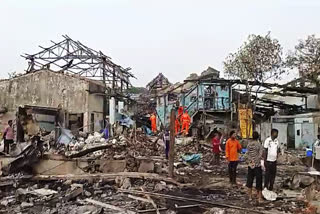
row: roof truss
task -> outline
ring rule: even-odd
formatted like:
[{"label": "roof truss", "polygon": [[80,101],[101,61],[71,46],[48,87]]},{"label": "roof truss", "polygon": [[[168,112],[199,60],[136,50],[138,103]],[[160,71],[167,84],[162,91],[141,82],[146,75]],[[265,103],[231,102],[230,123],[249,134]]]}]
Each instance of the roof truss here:
[{"label": "roof truss", "polygon": [[63,35],[64,40],[57,43],[51,40],[52,46],[46,48],[41,46],[39,46],[42,50],[35,54],[25,54],[21,56],[27,60],[29,65],[28,64],[27,72],[34,72],[40,69],[47,68],[53,71],[63,71],[93,79],[103,81],[107,87],[111,88],[117,91],[122,91],[130,86],[131,87],[130,78],[135,78],[133,74],[130,72],[131,68],[124,68],[112,62],[110,57],[107,56],[100,51],[97,51],[90,48],[78,41],[73,40],[66,35]]}]

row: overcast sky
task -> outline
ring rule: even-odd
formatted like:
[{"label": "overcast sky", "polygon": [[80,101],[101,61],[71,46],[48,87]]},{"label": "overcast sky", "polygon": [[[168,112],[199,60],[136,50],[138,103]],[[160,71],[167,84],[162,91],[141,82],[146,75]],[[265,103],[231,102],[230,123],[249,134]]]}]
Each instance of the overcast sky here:
[{"label": "overcast sky", "polygon": [[132,82],[136,85],[144,85],[160,72],[167,76],[171,82],[183,81],[190,73],[200,73],[209,66],[223,71],[222,63],[228,53],[236,51],[249,34],[265,34],[271,30],[271,36],[279,39],[285,50],[292,49],[299,39],[304,38],[310,34],[320,35],[320,12],[320,1],[314,0],[217,0],[162,0],[156,1],[148,0],[25,0],[0,0],[0,64],[0,78],[5,78],[10,71],[23,72],[27,65],[25,60],[19,56],[24,53],[35,53],[40,50],[38,44],[45,47],[50,45],[50,40],[59,41],[64,39],[60,36],[66,34],[92,48],[102,51],[112,58],[114,62],[125,67],[130,67],[138,79]]}]

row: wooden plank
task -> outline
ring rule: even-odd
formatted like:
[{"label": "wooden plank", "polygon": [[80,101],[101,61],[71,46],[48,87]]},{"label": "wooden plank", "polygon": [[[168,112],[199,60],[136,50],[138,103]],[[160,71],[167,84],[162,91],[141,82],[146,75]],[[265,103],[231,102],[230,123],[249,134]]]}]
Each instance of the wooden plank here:
[{"label": "wooden plank", "polygon": [[[136,212],[141,213],[151,213],[152,211],[152,213],[156,211],[156,209],[149,209],[147,210],[139,210]],[[157,210],[162,211],[168,210],[168,208],[160,208]]]},{"label": "wooden plank", "polygon": [[37,175],[32,177],[32,180],[80,180],[85,179],[83,180],[90,179],[114,179],[117,177],[127,177],[132,178],[149,179],[161,181],[163,181],[182,187],[189,186],[193,184],[182,184],[178,182],[171,178],[160,176],[159,174],[153,173],[148,173],[128,172],[120,172],[118,173],[105,173],[87,174],[75,175],[71,174],[61,175]]},{"label": "wooden plank", "polygon": [[174,175],[174,153],[175,135],[175,112],[174,108],[171,109],[170,122],[170,135],[169,152],[169,177],[171,177],[171,179]]},{"label": "wooden plank", "polygon": [[[175,206],[175,209],[179,210],[179,209],[183,210],[181,209],[188,209],[202,206],[199,204],[195,204],[193,205],[177,206]],[[147,213],[156,212],[156,209],[149,209],[147,210],[142,210],[136,211],[139,213]],[[168,210],[168,208],[160,208],[157,210],[162,211]]]},{"label": "wooden plank", "polygon": [[96,205],[109,209],[118,211],[129,214],[136,214],[136,212],[135,212],[121,208],[110,204],[102,203],[102,202],[91,199],[85,199],[86,202],[91,203],[95,205]]},{"label": "wooden plank", "polygon": [[151,203],[150,202],[148,199],[136,196],[130,195],[128,195],[129,198],[140,201],[147,203]]},{"label": "wooden plank", "polygon": [[178,209],[187,209],[192,208],[199,207],[202,205],[200,204],[194,204],[192,205],[187,205],[181,206],[175,205],[175,208]]},{"label": "wooden plank", "polygon": [[[144,196],[145,194],[145,198],[146,196],[149,201],[153,206],[156,210],[156,213],[159,214],[160,214],[160,213],[157,206],[153,200],[151,199],[150,195],[149,195],[145,193]],[[141,189],[144,193],[145,191],[145,190],[142,186]]]}]

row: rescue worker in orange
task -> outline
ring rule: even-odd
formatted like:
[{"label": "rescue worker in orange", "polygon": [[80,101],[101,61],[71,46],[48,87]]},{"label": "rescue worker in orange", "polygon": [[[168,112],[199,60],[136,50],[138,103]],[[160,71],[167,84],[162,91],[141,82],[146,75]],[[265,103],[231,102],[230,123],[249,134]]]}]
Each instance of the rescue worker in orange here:
[{"label": "rescue worker in orange", "polygon": [[191,119],[189,115],[187,109],[184,114],[183,113],[181,120],[182,118],[182,133],[183,131],[185,135],[188,135],[189,131],[189,127],[190,125]]},{"label": "rescue worker in orange", "polygon": [[151,117],[150,115],[151,127],[153,133],[156,133],[157,129],[156,124],[156,118],[155,113],[152,113]]}]

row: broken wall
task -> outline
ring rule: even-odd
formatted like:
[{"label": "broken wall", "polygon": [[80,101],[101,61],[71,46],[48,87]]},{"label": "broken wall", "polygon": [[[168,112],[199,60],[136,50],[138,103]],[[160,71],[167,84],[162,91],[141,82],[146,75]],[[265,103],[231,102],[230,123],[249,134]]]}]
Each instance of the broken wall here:
[{"label": "broken wall", "polygon": [[95,94],[90,94],[89,97],[89,104],[88,108],[90,112],[89,113],[89,119],[90,123],[95,122],[92,124],[93,130],[94,131],[99,131],[102,129],[103,119],[103,96],[93,95]]},{"label": "broken wall", "polygon": [[43,70],[13,78],[8,80],[4,80],[0,82],[0,89],[2,93],[0,95],[0,103],[4,103],[7,108],[11,111],[16,111],[16,108],[20,105],[31,105],[51,107],[57,108],[59,105],[71,112],[76,113],[84,112],[87,110],[88,94],[87,90],[89,89],[88,83],[84,80],[64,74]]},{"label": "broken wall", "polygon": [[[27,74],[10,79],[0,81],[0,101],[8,110],[8,115],[15,115],[18,106],[27,105],[50,107],[56,108],[59,106],[66,110],[67,112],[75,114],[80,113],[85,113],[84,126],[89,126],[91,112],[97,112],[99,115],[103,110],[103,96],[89,95],[90,92],[103,92],[103,85],[96,83],[84,78],[46,70],[36,71],[36,72]],[[4,125],[6,125],[7,119],[2,119],[0,127],[2,131]],[[97,119],[103,116],[98,115]],[[89,104],[89,99],[93,102]]]}]

